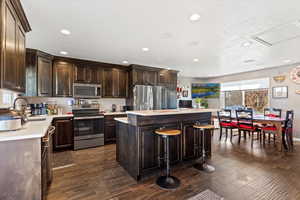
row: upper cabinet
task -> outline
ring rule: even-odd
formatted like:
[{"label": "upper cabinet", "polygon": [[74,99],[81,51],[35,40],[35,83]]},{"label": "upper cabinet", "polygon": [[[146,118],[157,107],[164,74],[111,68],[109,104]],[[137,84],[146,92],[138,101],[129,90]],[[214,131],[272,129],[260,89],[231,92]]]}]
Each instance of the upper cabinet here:
[{"label": "upper cabinet", "polygon": [[177,78],[178,72],[173,70],[171,70],[163,69],[159,71],[159,85],[167,87],[171,89],[176,89],[177,85]]},{"label": "upper cabinet", "polygon": [[59,60],[54,60],[53,67],[53,96],[60,97],[72,97],[73,95],[73,64],[67,61]]},{"label": "upper cabinet", "polygon": [[51,97],[52,95],[52,70],[53,56],[50,55],[40,51],[32,49],[27,49],[26,52],[26,86],[27,84],[26,91],[26,95],[29,96],[40,96]]},{"label": "upper cabinet", "polygon": [[104,68],[103,71],[103,97],[110,98],[126,98],[128,94],[128,71],[126,70],[115,68]]},{"label": "upper cabinet", "polygon": [[131,84],[134,85],[149,85],[153,86],[157,85],[158,81],[158,70],[155,68],[145,67],[137,65],[132,65],[131,76],[132,76],[132,80]]},{"label": "upper cabinet", "polygon": [[75,64],[74,69],[74,82],[77,83],[82,83],[97,84],[101,84],[102,82],[102,77],[103,69],[99,67],[95,66],[90,66],[87,64]]},{"label": "upper cabinet", "polygon": [[0,5],[1,7],[1,38],[1,43],[4,45],[1,45],[1,68],[1,87],[19,92],[25,92],[25,56],[26,52],[25,41],[25,33],[31,30],[19,0],[2,0]]}]

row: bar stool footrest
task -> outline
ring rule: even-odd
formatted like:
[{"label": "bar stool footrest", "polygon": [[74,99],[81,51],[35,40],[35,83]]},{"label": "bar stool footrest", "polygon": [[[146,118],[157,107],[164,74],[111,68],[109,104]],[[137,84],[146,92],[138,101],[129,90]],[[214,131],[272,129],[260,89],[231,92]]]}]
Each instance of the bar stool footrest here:
[{"label": "bar stool footrest", "polygon": [[156,183],[160,188],[165,189],[175,189],[179,187],[180,185],[180,180],[177,178],[173,176],[160,176],[156,181]]}]

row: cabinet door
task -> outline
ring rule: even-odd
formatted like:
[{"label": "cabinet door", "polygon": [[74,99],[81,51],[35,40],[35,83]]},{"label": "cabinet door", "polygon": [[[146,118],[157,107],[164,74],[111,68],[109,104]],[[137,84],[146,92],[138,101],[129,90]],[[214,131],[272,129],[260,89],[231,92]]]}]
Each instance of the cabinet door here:
[{"label": "cabinet door", "polygon": [[17,51],[16,43],[17,45],[16,34],[16,19],[14,14],[10,5],[5,1],[4,16],[5,17],[4,21],[4,36],[3,41],[4,39],[3,48],[3,77],[2,75],[3,81],[3,87],[9,89],[16,90],[17,88],[17,82],[16,80],[17,76],[17,72],[16,68],[17,64],[16,49]]},{"label": "cabinet door", "polygon": [[103,97],[113,97],[113,70],[111,69],[104,69],[103,72]]},{"label": "cabinet door", "polygon": [[25,91],[26,68],[25,61],[26,54],[25,39],[25,34],[23,30],[19,24],[17,27],[17,50],[16,54],[17,58],[17,64],[16,68],[17,72],[17,78],[16,76],[17,85],[16,83],[17,90],[24,93]]},{"label": "cabinet door", "polygon": [[123,70],[119,70],[118,73],[118,92],[117,96],[122,98],[126,98],[128,93],[128,72]]},{"label": "cabinet door", "polygon": [[112,143],[116,141],[116,126],[115,124],[113,125],[105,125],[105,144],[110,143]]},{"label": "cabinet door", "polygon": [[73,65],[70,63],[62,61],[55,61],[53,70],[54,74],[53,79],[54,77],[54,86],[53,84],[54,92],[54,96],[66,97],[70,97],[74,94],[72,94],[73,90]]},{"label": "cabinet door", "polygon": [[157,72],[155,71],[144,71],[144,82],[146,85],[150,85],[153,86],[157,85]]},{"label": "cabinet door", "polygon": [[133,85],[144,85],[144,72],[143,70],[135,69],[132,71],[132,79]]},{"label": "cabinet door", "polygon": [[87,79],[86,81],[87,75],[87,67],[85,66],[80,65],[76,65],[75,67],[74,65],[74,82],[79,83],[84,83],[89,81]]},{"label": "cabinet door", "polygon": [[103,72],[101,68],[95,67],[88,67],[87,70],[87,76],[86,80],[87,79],[89,83],[96,84],[101,84],[102,82],[102,76],[103,76],[102,72]]},{"label": "cabinet door", "polygon": [[37,57],[38,73],[38,96],[52,96],[52,61],[48,59],[39,56]]},{"label": "cabinet door", "polygon": [[187,159],[186,160],[193,158],[196,158],[197,154],[196,150],[195,150],[194,146],[198,144],[198,134],[194,133],[194,129],[193,127],[194,123],[185,123],[187,124],[183,124],[183,159]]},{"label": "cabinet door", "polygon": [[158,136],[154,134],[155,129],[159,128],[157,127],[142,127],[144,128],[140,128],[140,150],[141,148],[140,154],[141,162],[141,166],[140,166],[142,170],[152,169],[157,167],[159,166],[158,159],[160,148],[159,142],[159,138]]},{"label": "cabinet door", "polygon": [[54,150],[57,150],[65,148],[69,148],[73,147],[73,143],[74,139],[73,134],[73,120],[69,119],[59,119],[54,121],[55,131],[54,139],[53,144]]}]

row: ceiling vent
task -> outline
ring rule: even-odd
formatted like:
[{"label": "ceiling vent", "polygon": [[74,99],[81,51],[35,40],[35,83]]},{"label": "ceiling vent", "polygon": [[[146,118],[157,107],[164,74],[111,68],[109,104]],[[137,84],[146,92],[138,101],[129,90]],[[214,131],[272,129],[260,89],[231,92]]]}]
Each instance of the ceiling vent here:
[{"label": "ceiling vent", "polygon": [[271,47],[272,45],[272,44],[256,36],[255,36],[253,37],[252,38],[252,39],[261,44],[266,46]]},{"label": "ceiling vent", "polygon": [[298,21],[293,21],[286,24],[280,25],[267,30],[263,32],[253,36],[252,39],[259,43],[264,45],[270,47],[277,44],[291,40],[295,39],[300,37],[300,21],[296,20]]}]

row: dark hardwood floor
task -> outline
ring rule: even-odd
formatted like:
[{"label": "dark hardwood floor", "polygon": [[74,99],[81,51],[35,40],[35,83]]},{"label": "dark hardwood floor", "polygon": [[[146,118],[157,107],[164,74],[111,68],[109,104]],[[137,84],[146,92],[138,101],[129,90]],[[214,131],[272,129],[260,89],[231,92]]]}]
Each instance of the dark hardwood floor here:
[{"label": "dark hardwood floor", "polygon": [[[221,142],[217,141],[218,134],[215,135],[212,160],[209,162],[216,167],[216,172],[210,174],[206,174],[195,169],[188,165],[179,166],[172,170],[174,175],[178,177],[182,183],[178,189],[173,191],[168,191],[162,190],[155,185],[156,175],[148,180],[138,183],[127,174],[118,164],[115,160],[115,145],[111,145],[85,150],[70,152],[75,165],[71,165],[65,168],[59,168],[54,171],[54,179],[49,191],[48,200],[89,200],[112,199],[118,200],[125,199],[131,200],[136,199],[160,199],[177,200],[189,198],[207,189],[209,189],[228,200],[268,200],[295,200],[300,199],[300,156],[297,150],[300,149],[300,144],[295,143],[295,152],[283,156],[275,151],[273,144],[267,144],[265,148],[261,147],[256,140],[254,146],[255,147],[251,148],[250,140],[242,141],[239,146],[235,137],[232,144],[229,140],[226,143],[223,138]],[[69,151],[65,156],[70,156]]]}]

